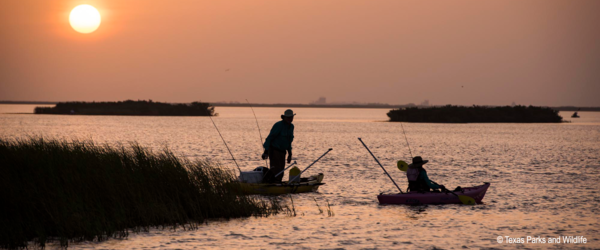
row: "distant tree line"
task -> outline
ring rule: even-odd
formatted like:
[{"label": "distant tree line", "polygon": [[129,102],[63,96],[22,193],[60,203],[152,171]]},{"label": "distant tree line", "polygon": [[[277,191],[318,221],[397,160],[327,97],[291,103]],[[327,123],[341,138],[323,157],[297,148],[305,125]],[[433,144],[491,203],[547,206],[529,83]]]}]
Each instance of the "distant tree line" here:
[{"label": "distant tree line", "polygon": [[391,121],[402,122],[449,123],[555,123],[562,122],[562,117],[558,115],[558,111],[547,107],[523,106],[505,106],[499,107],[473,106],[471,107],[446,105],[448,106],[433,107],[425,108],[413,107],[390,110],[387,114]]},{"label": "distant tree line", "polygon": [[93,115],[123,115],[146,116],[215,116],[214,107],[208,103],[197,102],[193,102],[189,104],[173,104],[141,100],[136,101],[130,100],[115,102],[63,102],[57,103],[55,107],[35,107],[34,114],[70,114]]}]

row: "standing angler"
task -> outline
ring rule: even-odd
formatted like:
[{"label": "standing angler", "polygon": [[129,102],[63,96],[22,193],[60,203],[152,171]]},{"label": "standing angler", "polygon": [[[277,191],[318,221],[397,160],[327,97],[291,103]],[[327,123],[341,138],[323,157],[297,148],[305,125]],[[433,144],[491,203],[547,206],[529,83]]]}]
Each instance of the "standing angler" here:
[{"label": "standing angler", "polygon": [[282,174],[277,177],[273,176],[284,170],[286,158],[286,151],[289,153],[287,157],[287,163],[290,163],[292,159],[292,149],[291,145],[294,138],[294,126],[292,123],[295,115],[291,109],[287,109],[281,117],[282,121],[276,122],[273,126],[263,145],[265,150],[262,155],[262,159],[270,158],[270,169],[266,174],[264,182],[273,183],[281,183],[283,176]]}]

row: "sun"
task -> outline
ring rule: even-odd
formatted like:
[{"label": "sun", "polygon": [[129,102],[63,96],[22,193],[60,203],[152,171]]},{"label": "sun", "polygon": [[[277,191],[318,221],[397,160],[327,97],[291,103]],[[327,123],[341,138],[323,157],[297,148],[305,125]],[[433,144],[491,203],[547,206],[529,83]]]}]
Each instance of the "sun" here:
[{"label": "sun", "polygon": [[95,31],[99,26],[101,22],[101,18],[100,14],[97,9],[90,5],[84,4],[85,5],[80,5],[74,8],[71,12],[69,18],[70,24],[75,31],[82,33],[90,33]]}]

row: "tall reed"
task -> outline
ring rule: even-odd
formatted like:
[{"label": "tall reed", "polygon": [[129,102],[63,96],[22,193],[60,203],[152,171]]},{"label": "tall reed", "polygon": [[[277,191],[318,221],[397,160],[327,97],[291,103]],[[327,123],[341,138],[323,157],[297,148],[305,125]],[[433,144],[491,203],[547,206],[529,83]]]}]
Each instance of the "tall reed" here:
[{"label": "tall reed", "polygon": [[30,240],[43,247],[49,241],[59,240],[61,246],[68,246],[69,242],[88,240],[104,240],[110,237],[126,237],[129,232],[145,231],[152,227],[173,227],[196,228],[198,224],[212,218],[233,218],[253,216],[266,216],[280,212],[281,208],[276,200],[266,200],[241,194],[233,172],[207,160],[193,162],[179,158],[166,148],[160,152],[155,153],[135,143],[125,146],[112,147],[107,145],[98,145],[88,141],[49,140],[39,137],[14,140],[0,139],[0,202],[0,248],[25,248]]}]

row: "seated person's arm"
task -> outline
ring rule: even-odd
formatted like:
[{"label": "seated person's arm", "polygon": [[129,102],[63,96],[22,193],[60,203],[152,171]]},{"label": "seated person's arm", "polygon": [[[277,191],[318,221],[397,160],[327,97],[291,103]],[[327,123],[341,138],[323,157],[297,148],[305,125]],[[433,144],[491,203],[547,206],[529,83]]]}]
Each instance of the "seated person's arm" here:
[{"label": "seated person's arm", "polygon": [[422,172],[424,178],[428,186],[433,189],[440,189],[440,186],[433,183],[431,181],[428,177],[426,172]]}]

